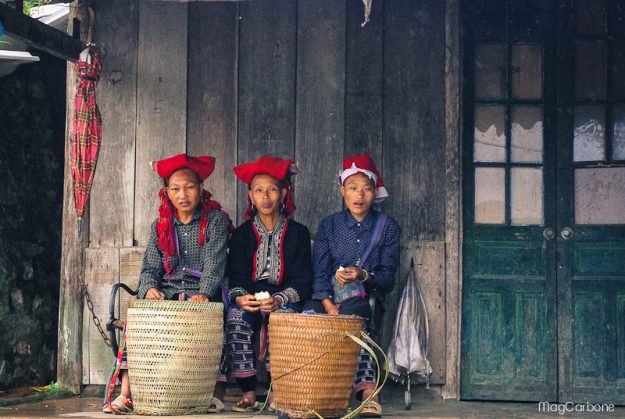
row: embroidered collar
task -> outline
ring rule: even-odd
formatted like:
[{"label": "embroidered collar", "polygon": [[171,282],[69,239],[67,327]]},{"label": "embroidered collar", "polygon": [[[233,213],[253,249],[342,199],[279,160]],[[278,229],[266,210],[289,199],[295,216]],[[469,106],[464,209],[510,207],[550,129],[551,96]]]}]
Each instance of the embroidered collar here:
[{"label": "embroidered collar", "polygon": [[280,285],[282,280],[284,265],[282,244],[284,239],[284,233],[286,232],[288,221],[282,214],[271,232],[267,231],[257,213],[252,220],[252,227],[257,239],[258,246],[254,254],[254,263],[252,279],[254,281],[259,280],[263,272],[268,265],[269,269],[269,276],[267,279],[268,283]]}]

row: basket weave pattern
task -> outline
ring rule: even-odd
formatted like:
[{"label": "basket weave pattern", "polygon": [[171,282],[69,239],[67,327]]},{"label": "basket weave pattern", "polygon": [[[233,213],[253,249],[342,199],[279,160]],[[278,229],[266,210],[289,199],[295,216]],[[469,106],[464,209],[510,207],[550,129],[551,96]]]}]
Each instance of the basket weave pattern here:
[{"label": "basket weave pattern", "polygon": [[364,325],[364,319],[354,316],[307,315],[288,313],[272,313],[269,319],[269,336],[271,359],[272,386],[274,393],[274,399],[279,409],[293,417],[307,417],[309,411],[313,409],[324,417],[340,417],[348,407],[358,360],[359,346],[345,335],[346,331],[358,336]]},{"label": "basket weave pattern", "polygon": [[127,315],[127,324],[126,335],[128,366],[135,413],[150,415],[176,415],[206,412],[213,393],[223,345],[223,304],[206,302],[137,300],[130,300]]}]

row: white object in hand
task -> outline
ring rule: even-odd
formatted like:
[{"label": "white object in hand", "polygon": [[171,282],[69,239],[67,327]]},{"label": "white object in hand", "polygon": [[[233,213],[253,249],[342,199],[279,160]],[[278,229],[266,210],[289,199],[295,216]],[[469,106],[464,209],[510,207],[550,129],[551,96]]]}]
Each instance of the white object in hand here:
[{"label": "white object in hand", "polygon": [[343,271],[346,269],[342,266],[341,265],[338,269],[338,271]]},{"label": "white object in hand", "polygon": [[258,292],[254,294],[255,299],[258,300],[263,300],[268,299],[272,296],[266,291],[261,291],[263,292]]}]

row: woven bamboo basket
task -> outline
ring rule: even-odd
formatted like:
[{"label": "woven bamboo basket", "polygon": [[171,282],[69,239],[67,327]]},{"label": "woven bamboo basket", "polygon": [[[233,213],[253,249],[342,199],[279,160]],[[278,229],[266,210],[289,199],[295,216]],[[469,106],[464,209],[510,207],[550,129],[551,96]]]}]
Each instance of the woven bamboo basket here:
[{"label": "woven bamboo basket", "polygon": [[201,413],[206,413],[213,393],[223,345],[223,304],[219,303],[178,301],[130,300],[128,306],[126,335],[128,370],[135,409],[135,413],[147,415],[175,415]]},{"label": "woven bamboo basket", "polygon": [[288,313],[272,313],[269,319],[269,333],[272,385],[276,407],[290,417],[312,417],[311,409],[325,417],[337,417],[342,415],[348,407],[358,360],[359,345],[346,336],[346,332],[359,336],[364,324],[364,319],[356,316],[347,316],[311,315]]}]

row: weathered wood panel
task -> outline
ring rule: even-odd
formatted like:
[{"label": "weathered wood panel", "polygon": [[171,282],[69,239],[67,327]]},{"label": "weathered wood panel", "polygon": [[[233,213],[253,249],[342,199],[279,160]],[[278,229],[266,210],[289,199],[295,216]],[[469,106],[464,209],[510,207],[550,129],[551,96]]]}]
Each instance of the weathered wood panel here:
[{"label": "weathered wood panel", "polygon": [[[89,248],[85,250],[85,277],[88,291],[94,304],[94,312],[101,321],[103,329],[109,316],[109,297],[112,286],[119,281],[119,249],[114,247]],[[83,314],[83,350],[88,353],[83,356],[83,373],[83,384],[105,384],[109,374],[114,357],[110,348],[105,345],[104,341],[93,322],[92,315],[85,303]]]},{"label": "weathered wood panel", "polygon": [[187,153],[194,155],[212,155],[217,159],[214,174],[205,182],[205,186],[222,205],[236,222],[236,185],[232,167],[236,165],[237,141],[237,68],[238,8],[237,3],[189,4],[189,32],[194,36],[189,36],[188,57],[189,62]]},{"label": "weathered wood panel", "polygon": [[91,195],[90,247],[133,246],[134,183],[135,171],[136,88],[137,84],[138,6],[137,0],[97,0],[92,4],[97,17],[94,32],[94,40],[102,54],[103,70],[98,90],[98,102],[104,123],[102,144]]},{"label": "weathered wood panel", "polygon": [[444,2],[436,0],[390,0],[384,2],[385,11],[384,36],[384,180],[390,196],[385,202],[385,208],[396,217],[402,228],[402,239],[407,240],[441,240],[444,232],[445,196],[445,141],[444,50]]},{"label": "weathered wood panel", "polygon": [[[120,248],[120,254],[119,277],[119,282],[124,283],[134,290],[138,288],[138,281],[145,249],[144,247],[131,247],[129,248]],[[127,310],[128,300],[134,298],[120,288],[118,301],[119,303],[119,308],[118,319],[125,319]]]},{"label": "weathered wood panel", "polygon": [[461,47],[460,40],[460,8],[458,0],[446,0],[445,9],[445,48],[446,136],[446,177],[445,182],[446,204],[445,224],[446,256],[446,370],[445,386],[442,391],[443,398],[459,398],[459,367],[461,315],[462,311],[461,286],[461,216],[462,212],[460,151],[461,119],[460,103],[461,97],[460,82],[461,78],[460,67]]},{"label": "weathered wood panel", "polygon": [[[444,192],[445,152],[444,119],[445,115],[444,76],[444,3],[432,0],[391,0],[384,2],[384,181],[390,196],[384,203],[385,209],[397,219],[402,229],[401,265],[397,279],[396,287],[386,300],[387,316],[385,320],[384,343],[388,344],[397,307],[398,298],[405,283],[412,250],[419,247],[423,240],[442,240],[444,232],[445,200]],[[434,382],[443,382],[439,368],[445,368],[445,340],[435,349],[430,351],[430,362],[439,369],[433,377]],[[432,326],[430,336],[434,339],[445,336],[445,305],[440,310],[430,314],[431,323],[442,322],[442,326],[437,330]],[[443,272],[436,280],[444,295],[445,277]],[[441,258],[445,258],[443,246]]]},{"label": "weathered wood panel", "polygon": [[[71,391],[75,394],[80,394],[80,388],[82,381],[82,318],[83,300],[81,283],[84,276],[84,249],[88,246],[89,218],[89,210],[85,212],[83,219],[82,234],[78,236],[77,229],[71,175],[69,168],[71,159],[73,132],[72,120],[74,109],[74,98],[76,91],[76,75],[75,66],[70,63],[67,67],[67,112],[64,155],[65,156],[63,214],[62,218],[63,228],[59,302],[59,328],[57,366],[57,382],[60,389]],[[78,10],[74,8],[69,16],[75,16]]]},{"label": "weathered wood panel", "polygon": [[345,132],[344,155],[348,156],[366,153],[370,154],[378,166],[378,170],[383,170],[382,164],[383,138],[383,26],[384,22],[383,13],[383,2],[373,2],[369,22],[362,28],[361,23],[364,19],[362,2],[346,0],[347,16],[346,31],[345,108]]},{"label": "weathered wood panel", "polygon": [[138,68],[136,162],[134,237],[138,245],[145,245],[148,239],[150,223],[157,216],[158,200],[158,191],[162,186],[162,182],[149,166],[148,162],[186,151],[187,99],[187,20],[188,4],[152,2],[140,2],[139,13],[139,35]]},{"label": "weathered wood panel", "polygon": [[341,209],[341,200],[337,190],[337,173],[341,164],[344,145],[344,99],[345,77],[345,26],[346,16],[345,3],[332,0],[303,0],[299,2],[298,20],[297,72],[296,121],[296,160],[300,163],[301,175],[296,178],[296,194],[302,198],[297,201],[298,208],[295,218],[309,227],[313,235],[321,219],[331,213]]},{"label": "weathered wood panel", "polygon": [[[295,148],[295,97],[297,18],[297,2],[289,0],[259,0],[241,3],[239,79],[239,121],[238,162],[243,163],[267,154],[287,158],[294,158]],[[247,205],[247,188],[239,183],[239,202],[238,219],[241,220]]]}]

